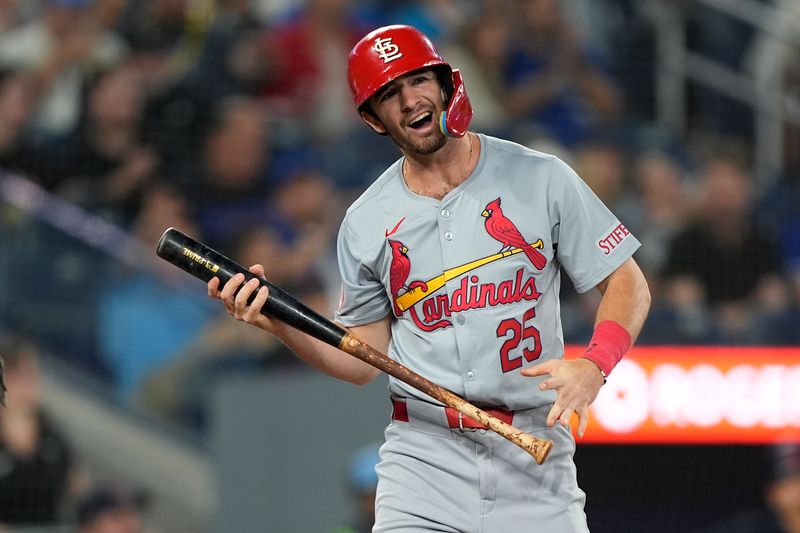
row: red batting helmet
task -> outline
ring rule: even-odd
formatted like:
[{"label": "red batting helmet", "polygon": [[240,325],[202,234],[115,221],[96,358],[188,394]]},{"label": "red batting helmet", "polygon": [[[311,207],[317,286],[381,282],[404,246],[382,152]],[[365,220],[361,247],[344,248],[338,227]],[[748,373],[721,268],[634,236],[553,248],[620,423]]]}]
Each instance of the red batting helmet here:
[{"label": "red batting helmet", "polygon": [[439,119],[440,129],[447,135],[461,137],[466,133],[472,117],[472,109],[459,71],[452,69],[448,63],[444,61],[429,38],[414,27],[403,25],[393,25],[376,29],[361,39],[350,52],[348,64],[348,79],[356,107],[361,109],[365,102],[382,87],[393,80],[410,72],[426,68],[433,68],[440,77],[448,98],[447,109]]}]

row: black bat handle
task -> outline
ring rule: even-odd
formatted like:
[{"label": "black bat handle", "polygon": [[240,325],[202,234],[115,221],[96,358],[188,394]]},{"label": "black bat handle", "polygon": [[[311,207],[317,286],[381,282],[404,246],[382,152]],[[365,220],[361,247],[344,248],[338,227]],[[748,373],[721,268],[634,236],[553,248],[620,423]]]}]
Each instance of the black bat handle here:
[{"label": "black bat handle", "polygon": [[216,276],[220,278],[220,287],[238,273],[244,274],[245,280],[258,279],[261,285],[268,287],[269,293],[268,299],[262,308],[262,313],[275,318],[328,344],[338,348],[347,331],[303,304],[290,294],[269,282],[265,278],[257,276],[241,265],[189,236],[175,228],[168,228],[159,240],[156,249],[157,255],[203,281],[207,282]]}]

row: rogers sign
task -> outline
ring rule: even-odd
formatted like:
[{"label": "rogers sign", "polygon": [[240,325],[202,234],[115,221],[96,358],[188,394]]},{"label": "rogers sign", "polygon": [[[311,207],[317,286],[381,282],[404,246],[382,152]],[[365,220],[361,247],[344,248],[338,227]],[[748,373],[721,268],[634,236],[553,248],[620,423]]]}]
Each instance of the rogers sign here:
[{"label": "rogers sign", "polygon": [[[800,348],[747,347],[636,347],[616,367],[591,407],[589,426],[580,442],[633,443],[772,443],[800,430]],[[567,357],[576,357],[582,353],[581,347],[569,347]]]}]

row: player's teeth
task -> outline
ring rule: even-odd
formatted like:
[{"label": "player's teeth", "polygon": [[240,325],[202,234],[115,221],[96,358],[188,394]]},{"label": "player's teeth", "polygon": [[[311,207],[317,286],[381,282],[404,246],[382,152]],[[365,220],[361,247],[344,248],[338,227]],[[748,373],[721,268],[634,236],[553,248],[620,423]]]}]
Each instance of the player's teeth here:
[{"label": "player's teeth", "polygon": [[431,114],[430,112],[426,112],[413,120],[409,124],[413,126],[418,125]]}]

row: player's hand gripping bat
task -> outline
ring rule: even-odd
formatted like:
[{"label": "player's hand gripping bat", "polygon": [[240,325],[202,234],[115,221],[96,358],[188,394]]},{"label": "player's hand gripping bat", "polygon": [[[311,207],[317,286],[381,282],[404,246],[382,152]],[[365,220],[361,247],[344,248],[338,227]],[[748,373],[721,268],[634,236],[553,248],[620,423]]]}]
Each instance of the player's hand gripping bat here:
[{"label": "player's hand gripping bat", "polygon": [[[265,279],[259,277],[260,285],[268,287],[268,297],[262,309],[262,313],[282,321],[295,328],[351,355],[406,383],[448,406],[477,421],[525,450],[541,465],[552,448],[552,441],[535,437],[520,430],[487,413],[455,394],[421,376],[355,337],[344,328],[323,317]],[[174,228],[168,228],[157,243],[157,255],[205,282],[216,276],[223,285],[237,273],[243,273],[247,280],[258,277],[239,264]]]}]

